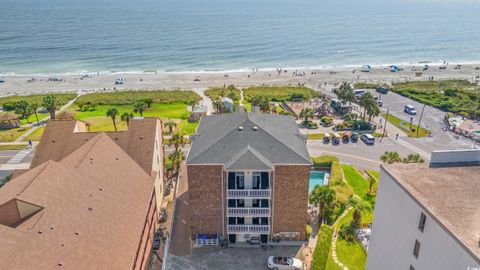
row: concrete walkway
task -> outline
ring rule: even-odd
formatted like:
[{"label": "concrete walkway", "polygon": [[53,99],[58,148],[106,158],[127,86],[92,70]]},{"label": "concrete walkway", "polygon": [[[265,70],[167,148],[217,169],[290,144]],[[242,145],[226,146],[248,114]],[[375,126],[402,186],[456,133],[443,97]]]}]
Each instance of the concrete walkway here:
[{"label": "concrete walkway", "polygon": [[206,88],[194,88],[193,91],[197,93],[202,98],[201,105],[206,106],[207,108],[207,115],[210,115],[214,113],[214,110],[212,100],[204,94],[204,90],[205,92]]}]

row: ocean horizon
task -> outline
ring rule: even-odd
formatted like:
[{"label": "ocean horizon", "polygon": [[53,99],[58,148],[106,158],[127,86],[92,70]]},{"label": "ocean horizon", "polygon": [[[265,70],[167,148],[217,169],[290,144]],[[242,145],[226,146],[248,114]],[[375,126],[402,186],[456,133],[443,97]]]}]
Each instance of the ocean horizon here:
[{"label": "ocean horizon", "polygon": [[252,69],[267,70],[279,68],[297,69],[308,68],[314,69],[352,67],[367,64],[376,66],[394,64],[402,65],[427,63],[438,64],[446,61],[452,63],[480,63],[480,32],[477,27],[480,23],[480,2],[468,0],[379,0],[359,1],[271,0],[256,1],[252,0],[164,0],[160,1],[148,0],[129,1],[125,0],[84,1],[70,0],[0,0],[3,6],[0,10],[0,74],[7,75],[48,74],[77,74],[97,72],[127,72],[131,73],[154,72],[223,72],[248,71]]}]

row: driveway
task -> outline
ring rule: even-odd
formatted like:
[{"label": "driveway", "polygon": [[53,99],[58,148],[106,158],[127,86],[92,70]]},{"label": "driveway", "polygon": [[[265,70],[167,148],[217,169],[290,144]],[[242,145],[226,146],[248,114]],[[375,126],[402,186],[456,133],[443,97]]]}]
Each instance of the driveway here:
[{"label": "driveway", "polygon": [[268,269],[266,266],[267,258],[272,255],[281,256],[290,256],[294,257],[300,249],[300,246],[272,246],[270,247],[246,248],[230,248],[214,247],[194,248],[189,256],[170,256],[168,262],[167,269],[170,270],[241,270],[263,270]]}]

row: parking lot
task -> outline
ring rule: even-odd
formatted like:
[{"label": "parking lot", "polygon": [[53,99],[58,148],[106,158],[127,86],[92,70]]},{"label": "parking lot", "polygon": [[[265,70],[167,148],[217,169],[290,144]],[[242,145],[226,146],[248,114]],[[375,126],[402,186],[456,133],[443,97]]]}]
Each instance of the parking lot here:
[{"label": "parking lot", "polygon": [[269,247],[247,248],[228,248],[215,247],[193,248],[189,256],[171,256],[168,261],[167,269],[172,270],[242,270],[261,270],[268,269],[266,266],[268,256],[290,256],[294,257],[300,249],[300,246],[271,246]]}]

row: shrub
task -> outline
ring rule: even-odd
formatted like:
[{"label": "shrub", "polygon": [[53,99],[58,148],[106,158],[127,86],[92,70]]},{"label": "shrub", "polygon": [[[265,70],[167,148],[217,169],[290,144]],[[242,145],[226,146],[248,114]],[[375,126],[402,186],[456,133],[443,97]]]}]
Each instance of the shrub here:
[{"label": "shrub", "polygon": [[201,97],[193,91],[173,90],[162,90],[148,91],[144,90],[134,91],[128,91],[100,92],[83,95],[78,98],[75,103],[78,104],[103,105],[131,105],[137,102],[151,99],[155,103],[160,103],[183,102],[188,103],[192,101],[200,101]]},{"label": "shrub", "polygon": [[229,88],[217,87],[206,89],[204,93],[207,96],[213,100],[222,97],[222,96],[231,98],[237,104],[240,100],[240,90],[235,87],[234,85],[231,85],[227,87]]},{"label": "shrub", "polygon": [[308,240],[310,237],[312,233],[312,228],[311,226],[307,224],[306,227],[306,239]]},{"label": "shrub", "polygon": [[323,126],[327,126],[327,127],[332,125],[333,123],[332,119],[327,116],[323,116],[320,121],[321,121],[321,122]]},{"label": "shrub", "polygon": [[[17,102],[23,100],[28,102],[29,103],[37,103],[40,105],[42,102],[44,97],[48,95],[49,94],[35,94],[33,95],[17,95],[5,97],[0,98],[0,104],[4,109],[8,111],[15,110],[15,106]],[[78,96],[74,93],[53,93],[53,94],[58,100],[61,106],[65,104],[70,100]]]},{"label": "shrub", "polygon": [[322,224],[319,231],[316,245],[315,249],[313,253],[312,266],[312,270],[324,270],[327,264],[328,257],[331,247],[333,228],[325,224]]},{"label": "shrub", "polygon": [[314,97],[320,97],[321,94],[309,88],[301,86],[302,87],[294,86],[256,86],[244,89],[244,96],[246,100],[251,101],[255,97],[262,97],[267,99],[270,101],[286,101],[290,100],[295,97],[301,97],[306,100],[310,99]]},{"label": "shrub", "polygon": [[339,235],[344,239],[348,241],[354,241],[356,237],[355,230],[356,227],[354,221],[351,222],[347,224],[344,224],[342,225],[339,231]]}]

